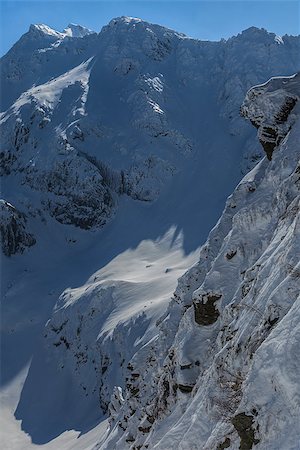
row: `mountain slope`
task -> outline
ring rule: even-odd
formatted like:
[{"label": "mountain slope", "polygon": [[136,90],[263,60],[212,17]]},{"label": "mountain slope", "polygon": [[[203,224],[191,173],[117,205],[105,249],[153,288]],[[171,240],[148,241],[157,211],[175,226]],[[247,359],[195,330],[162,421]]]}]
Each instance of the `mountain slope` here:
[{"label": "mountain slope", "polygon": [[201,250],[199,262],[181,278],[165,317],[161,319],[160,332],[157,338],[136,354],[128,366],[128,380],[125,392],[113,399],[112,430],[107,442],[99,448],[169,448],[188,449],[192,448],[295,449],[299,447],[299,423],[300,405],[298,396],[300,368],[298,354],[300,289],[299,284],[300,250],[299,219],[300,204],[299,151],[298,147],[300,128],[299,115],[300,79],[299,75],[293,77],[272,79],[267,84],[250,89],[242,109],[255,123],[276,122],[291,95],[295,100],[295,106],[279,125],[281,129],[289,122],[270,162],[265,158],[244,178],[227,201],[223,214]]}]

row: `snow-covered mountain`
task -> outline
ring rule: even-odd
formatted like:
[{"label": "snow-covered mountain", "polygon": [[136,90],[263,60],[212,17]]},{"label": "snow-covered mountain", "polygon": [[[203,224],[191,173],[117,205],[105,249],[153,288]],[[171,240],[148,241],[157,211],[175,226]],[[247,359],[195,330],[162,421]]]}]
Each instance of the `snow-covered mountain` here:
[{"label": "snow-covered mountain", "polygon": [[[89,448],[97,443],[104,448],[154,448],[238,448],[239,438],[263,442],[260,448],[274,448],[274,437],[268,432],[264,408],[271,400],[272,390],[264,405],[256,404],[252,417],[248,393],[255,388],[246,381],[256,374],[262,357],[256,356],[288,315],[285,297],[272,303],[273,291],[296,293],[297,277],[293,275],[296,255],[296,175],[291,175],[295,168],[299,88],[298,77],[276,78],[249,91],[241,109],[247,90],[273,76],[289,75],[299,71],[299,37],[279,36],[253,27],[224,42],[200,42],[168,29],[133,18],[123,17],[111,20],[98,34],[73,23],[60,33],[44,25],[33,25],[1,60],[2,111],[1,138],[2,203],[0,221],[4,267],[2,272],[3,420],[8,429],[3,438],[6,448],[29,448],[31,444],[12,417],[13,410],[34,443],[63,448]],[[227,197],[241,179],[260,159],[258,165],[244,178],[226,204],[223,215],[199,253],[199,249],[221,213]],[[104,432],[107,413],[111,427],[104,444]],[[284,263],[293,265],[287,282]],[[258,127],[258,140],[254,129],[240,113]],[[196,263],[180,280],[174,295],[178,277]],[[225,414],[221,404],[233,404]],[[274,411],[283,407],[279,396]],[[291,396],[281,387],[284,399]],[[282,420],[282,431],[290,422]],[[266,436],[259,435],[257,423]],[[266,276],[273,267],[275,275]]]}]

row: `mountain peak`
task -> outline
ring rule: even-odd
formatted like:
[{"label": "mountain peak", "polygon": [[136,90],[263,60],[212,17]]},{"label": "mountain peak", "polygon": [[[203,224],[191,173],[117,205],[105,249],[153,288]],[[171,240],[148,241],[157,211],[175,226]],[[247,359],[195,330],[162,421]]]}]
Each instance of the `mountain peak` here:
[{"label": "mountain peak", "polygon": [[78,24],[71,23],[61,32],[57,31],[45,24],[31,24],[28,32],[32,35],[54,37],[58,39],[61,39],[65,37],[83,37],[87,35],[95,33],[95,32],[83,26]]},{"label": "mountain peak", "polygon": [[268,31],[267,30],[263,28],[260,28],[255,26],[251,26],[241,32],[244,33],[258,33],[263,31],[264,32]]},{"label": "mountain peak", "polygon": [[47,25],[45,24],[31,24],[29,30],[29,31],[31,34],[42,35],[46,35],[59,38],[62,37],[63,37],[63,33],[61,33],[53,29]]},{"label": "mountain peak", "polygon": [[149,28],[152,29],[153,27],[161,29],[165,29],[164,28],[163,26],[153,24],[147,21],[140,18],[133,17],[127,16],[122,16],[111,19],[109,22],[104,28],[105,29],[116,31],[122,31],[126,32],[130,30],[138,29],[140,30]]},{"label": "mountain peak", "polygon": [[71,23],[64,29],[63,34],[64,32],[65,36],[72,37],[83,37],[90,34],[94,34],[96,32],[88,28],[78,24]]},{"label": "mountain peak", "polygon": [[112,26],[119,24],[126,24],[126,25],[139,23],[144,22],[142,19],[128,16],[121,16],[119,17],[113,18],[109,23],[109,24],[107,25]]},{"label": "mountain peak", "polygon": [[253,26],[252,26],[248,28],[239,33],[239,36],[251,38],[260,38],[263,36],[274,36],[274,33],[270,32],[264,28],[260,28]]},{"label": "mountain peak", "polygon": [[115,25],[118,23],[122,23],[126,24],[143,22],[143,20],[137,17],[123,16],[119,16],[121,17],[116,17],[109,22],[109,25]]},{"label": "mountain peak", "polygon": [[138,18],[127,16],[121,16],[112,19],[107,25],[103,27],[102,31],[106,31],[111,30],[119,32],[124,32],[136,30],[150,32],[158,33],[158,34],[167,32],[171,34],[180,38],[187,38],[183,33],[176,32],[176,31],[161,25],[151,23],[145,20]]}]

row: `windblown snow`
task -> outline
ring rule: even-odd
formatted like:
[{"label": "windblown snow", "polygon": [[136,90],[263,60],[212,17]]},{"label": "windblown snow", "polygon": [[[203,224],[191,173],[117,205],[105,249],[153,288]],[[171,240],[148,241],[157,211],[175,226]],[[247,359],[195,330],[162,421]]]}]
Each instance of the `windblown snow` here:
[{"label": "windblown snow", "polygon": [[98,33],[71,23],[61,33],[45,25],[33,25],[1,60],[1,156],[2,196],[0,211],[2,258],[2,310],[1,449],[23,449],[41,447],[52,449],[221,449],[295,450],[300,447],[299,358],[299,101],[299,37],[277,35],[253,27],[223,42],[203,42],[137,18],[123,17],[114,19]]}]

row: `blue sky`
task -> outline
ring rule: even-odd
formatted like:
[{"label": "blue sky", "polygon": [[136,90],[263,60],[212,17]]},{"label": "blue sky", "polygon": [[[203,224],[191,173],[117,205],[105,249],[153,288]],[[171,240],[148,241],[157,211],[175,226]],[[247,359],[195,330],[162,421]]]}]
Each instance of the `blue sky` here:
[{"label": "blue sky", "polygon": [[137,17],[175,29],[192,37],[201,39],[218,40],[222,38],[227,38],[251,26],[263,27],[280,35],[285,34],[299,34],[299,0],[288,1],[272,0],[253,0],[249,1],[239,0],[232,1],[170,0],[140,0],[130,1],[122,0],[116,1],[86,0],[66,0],[62,1],[44,0],[29,1],[25,0],[10,0],[4,1],[0,0],[1,10],[1,40],[0,50],[1,56],[27,31],[31,23],[44,23],[60,31],[70,22],[82,24],[96,31],[100,31],[101,27],[114,17],[125,15]]}]

